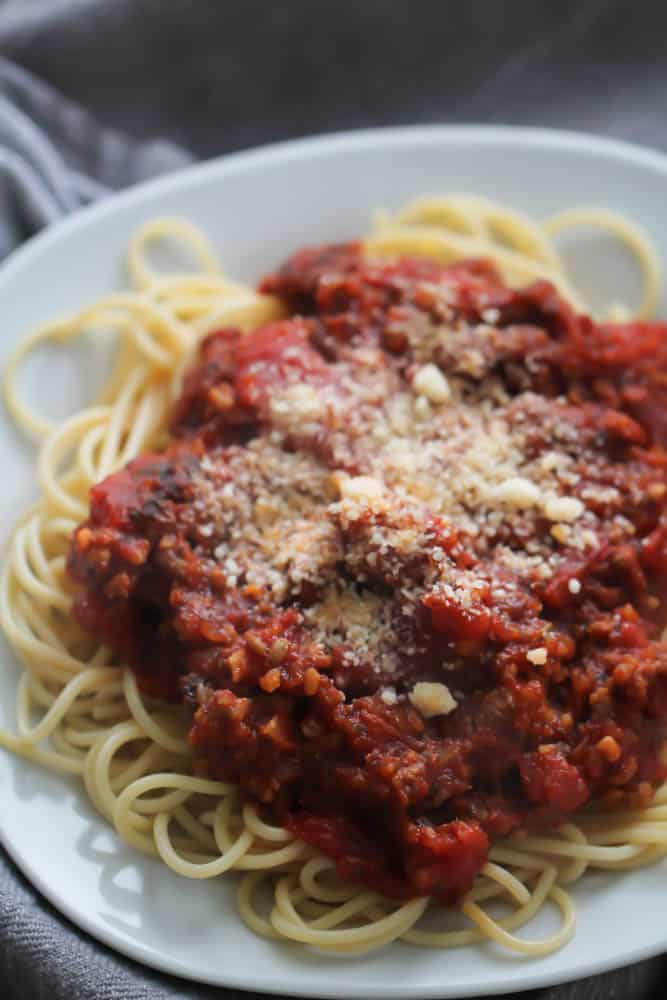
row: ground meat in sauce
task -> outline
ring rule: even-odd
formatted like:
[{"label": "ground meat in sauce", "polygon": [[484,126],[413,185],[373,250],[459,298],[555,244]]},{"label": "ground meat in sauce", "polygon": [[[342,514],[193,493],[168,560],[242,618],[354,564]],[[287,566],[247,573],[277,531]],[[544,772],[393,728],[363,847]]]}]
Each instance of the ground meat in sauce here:
[{"label": "ground meat in sauce", "polygon": [[301,251],[259,287],[283,300],[291,316],[247,335],[226,328],[208,336],[173,413],[171,444],[162,452],[141,457],[91,490],[89,518],[74,534],[67,567],[80,587],[74,610],[80,622],[130,664],[146,694],[183,701],[192,715],[190,739],[198,771],[234,782],[303,839],[336,860],[341,875],[399,898],[428,893],[453,903],[469,888],[494,839],[518,828],[553,826],[595,794],[610,802],[646,803],[666,773],[660,757],[667,716],[667,645],[660,640],[667,594],[667,325],[600,324],[577,314],[543,281],[518,292],[504,287],[491,263],[476,260],[447,268],[426,260],[365,261],[356,243]]}]

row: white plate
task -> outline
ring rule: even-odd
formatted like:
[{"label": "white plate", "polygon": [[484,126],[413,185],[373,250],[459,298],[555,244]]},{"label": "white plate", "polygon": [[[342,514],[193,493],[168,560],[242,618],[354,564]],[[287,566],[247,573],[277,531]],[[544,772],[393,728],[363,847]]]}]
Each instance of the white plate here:
[{"label": "white plate", "polygon": [[[667,260],[667,159],[655,153],[591,137],[536,130],[456,127],[368,131],[289,143],[225,158],[137,188],[80,213],[21,248],[0,272],[3,355],[29,327],[121,285],[123,252],[130,233],[143,220],[159,214],[182,214],[202,226],[218,246],[229,273],[251,281],[277,264],[292,249],[309,242],[341,239],[365,232],[374,206],[392,207],[419,193],[452,190],[480,192],[541,216],[572,204],[591,203],[621,209],[645,225]],[[239,922],[233,900],[233,878],[201,883],[183,879],[125,847],[92,811],[77,785],[0,752],[0,819],[2,842],[21,869],[55,906],[99,940],[150,966],[214,984],[306,996],[393,997],[459,997],[534,988],[599,972],[666,950],[665,866],[624,875],[590,875],[575,889],[580,923],[574,940],[559,953],[538,961],[512,956],[488,946],[439,953],[398,944],[368,957],[341,960],[257,938]],[[0,421],[0,463],[4,469],[0,516],[3,534],[34,491],[32,453],[5,420]],[[624,267],[607,245],[587,242],[582,269],[589,292],[618,292]],[[79,387],[70,379],[64,391],[58,368],[50,363],[36,367],[33,380],[43,397],[58,396],[64,413]],[[16,666],[6,646],[0,652],[0,724],[12,724]],[[539,935],[551,922],[544,913],[529,931]]]}]

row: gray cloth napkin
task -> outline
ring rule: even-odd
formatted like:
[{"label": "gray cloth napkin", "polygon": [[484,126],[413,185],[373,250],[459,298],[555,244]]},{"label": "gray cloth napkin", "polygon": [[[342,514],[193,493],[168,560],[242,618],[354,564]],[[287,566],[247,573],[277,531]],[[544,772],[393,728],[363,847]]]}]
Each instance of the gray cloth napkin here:
[{"label": "gray cloth napkin", "polygon": [[[109,192],[198,158],[261,142],[327,130],[383,124],[440,121],[508,122],[585,129],[667,148],[665,39],[667,35],[667,5],[661,0],[559,0],[558,4],[525,0],[411,0],[282,0],[11,0],[0,1],[0,257],[42,227]],[[0,997],[7,1000],[156,1000],[221,997],[226,992],[193,985],[146,970],[104,948],[71,925],[40,897],[0,850]],[[527,995],[544,1000],[660,1000],[667,983],[667,959],[654,959],[611,974]]]},{"label": "gray cloth napkin", "polygon": [[159,173],[182,166],[192,160],[189,155],[167,140],[133,141],[113,129],[101,127],[94,116],[16,65],[0,58],[0,259],[33,233],[114,188],[121,188]]}]

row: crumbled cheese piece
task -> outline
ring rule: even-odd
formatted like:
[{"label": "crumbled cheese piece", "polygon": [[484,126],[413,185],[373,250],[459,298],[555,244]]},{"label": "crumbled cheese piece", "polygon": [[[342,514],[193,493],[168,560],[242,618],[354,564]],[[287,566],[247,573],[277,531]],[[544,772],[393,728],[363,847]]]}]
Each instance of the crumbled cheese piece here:
[{"label": "crumbled cheese piece", "polygon": [[581,582],[575,578],[571,578],[568,582],[568,589],[571,594],[576,595],[581,592]]},{"label": "crumbled cheese piece", "polygon": [[497,324],[500,318],[500,313],[499,309],[495,308],[488,308],[482,311],[481,316],[482,320],[486,323],[493,326],[493,325]]},{"label": "crumbled cheese piece", "polygon": [[412,382],[413,388],[418,395],[425,396],[431,403],[441,404],[451,399],[451,390],[447,378],[434,363],[428,363],[417,370]]},{"label": "crumbled cheese piece", "polygon": [[458,366],[461,371],[466,373],[474,378],[481,379],[484,375],[487,366],[483,355],[481,351],[474,349],[470,349],[461,351],[458,362]]},{"label": "crumbled cheese piece", "polygon": [[457,703],[447,686],[441,683],[419,682],[414,687],[409,696],[410,701],[424,717],[429,718],[436,716],[449,714],[457,707]]},{"label": "crumbled cheese piece", "polygon": [[416,397],[414,409],[416,417],[420,420],[426,420],[432,415],[431,406],[428,399],[425,395],[420,395]]},{"label": "crumbled cheese piece", "polygon": [[545,499],[543,510],[548,520],[559,522],[571,523],[581,516],[585,509],[584,505],[579,499],[572,497],[566,497],[550,496]]},{"label": "crumbled cheese piece", "polygon": [[539,647],[528,651],[526,654],[527,659],[532,663],[536,665],[542,665],[546,663],[547,659],[547,651],[545,647]]},{"label": "crumbled cheese piece", "polygon": [[350,477],[345,475],[339,475],[335,480],[338,487],[343,498],[360,502],[371,502],[381,497],[384,492],[384,485],[380,480],[367,476]]},{"label": "crumbled cheese piece", "polygon": [[558,542],[565,545],[568,541],[570,536],[570,530],[568,526],[562,523],[557,523],[551,528],[550,533],[553,538]]},{"label": "crumbled cheese piece", "polygon": [[568,464],[569,459],[566,454],[553,451],[547,451],[541,456],[539,464],[543,471],[548,473],[553,471],[564,465]]},{"label": "crumbled cheese piece", "polygon": [[506,479],[491,490],[491,498],[514,507],[523,508],[534,506],[540,500],[540,491],[536,484],[523,477],[517,476]]},{"label": "crumbled cheese piece", "polygon": [[394,687],[386,687],[381,691],[380,696],[381,700],[387,705],[394,705],[398,702],[398,697],[396,691]]}]

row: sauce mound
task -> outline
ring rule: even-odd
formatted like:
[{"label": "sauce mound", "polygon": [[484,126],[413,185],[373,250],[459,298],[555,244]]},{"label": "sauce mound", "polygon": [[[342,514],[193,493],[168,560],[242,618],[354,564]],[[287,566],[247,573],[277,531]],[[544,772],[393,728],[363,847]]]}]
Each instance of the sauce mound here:
[{"label": "sauce mound", "polygon": [[131,666],[147,696],[183,701],[191,717],[190,738],[197,772],[233,782],[288,828],[335,860],[341,876],[399,898],[428,894],[453,903],[469,888],[493,840],[519,828],[552,827],[595,795],[608,803],[646,804],[667,773],[660,757],[667,726],[667,645],[659,639],[667,618],[667,325],[598,323],[577,314],[543,281],[520,291],[505,288],[492,264],[477,260],[444,267],[422,259],[369,262],[355,243],[299,252],[259,288],[282,299],[287,317],[248,334],[224,328],[206,337],[173,412],[170,443],[163,451],[141,456],[91,490],[89,518],[73,535],[68,567],[77,584],[76,618]]}]

